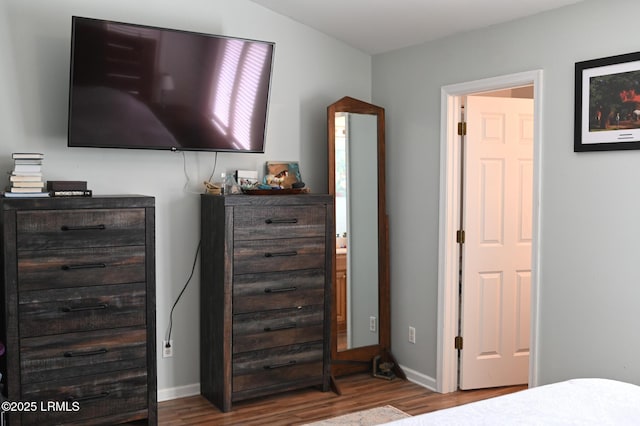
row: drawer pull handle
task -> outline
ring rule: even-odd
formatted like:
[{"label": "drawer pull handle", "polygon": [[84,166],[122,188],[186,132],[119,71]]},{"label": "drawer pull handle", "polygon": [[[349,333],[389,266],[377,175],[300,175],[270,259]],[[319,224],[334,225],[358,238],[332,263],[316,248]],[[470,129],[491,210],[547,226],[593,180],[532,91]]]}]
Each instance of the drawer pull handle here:
[{"label": "drawer pull handle", "polygon": [[269,365],[265,365],[263,368],[267,370],[275,369],[292,366],[296,364],[296,360],[293,360],[283,363]]},{"label": "drawer pull handle", "polygon": [[97,263],[99,264],[92,264],[70,265],[64,265],[60,268],[63,270],[72,270],[89,269],[106,268],[106,264],[102,263]]},{"label": "drawer pull handle", "polygon": [[283,330],[296,328],[298,324],[294,323],[287,323],[289,324],[284,324],[272,327],[265,327],[264,330],[265,332],[269,332]]},{"label": "drawer pull handle", "polygon": [[278,293],[296,291],[297,289],[297,287],[293,286],[295,287],[278,288],[274,289],[270,288],[265,288],[264,291],[266,293]]},{"label": "drawer pull handle", "polygon": [[298,254],[297,251],[289,251],[285,252],[274,252],[276,253],[269,252],[265,253],[265,257],[271,258],[272,257],[288,257],[295,256]]},{"label": "drawer pull handle", "polygon": [[104,348],[100,349],[91,351],[77,352],[70,351],[64,352],[63,356],[69,358],[74,357],[91,356],[104,354],[108,352],[108,349]]},{"label": "drawer pull handle", "polygon": [[107,309],[109,305],[105,304],[100,304],[96,305],[89,306],[67,307],[63,307],[61,308],[62,312],[75,312],[91,310],[96,310]]},{"label": "drawer pull handle", "polygon": [[106,398],[111,394],[108,392],[102,392],[98,394],[81,397],[77,397],[71,396],[67,398],[67,401],[72,402],[84,402],[93,400],[97,400]]},{"label": "drawer pull handle", "polygon": [[73,231],[94,230],[105,230],[106,226],[103,224],[98,224],[100,225],[77,226],[61,226],[61,230],[64,231]]},{"label": "drawer pull handle", "polygon": [[271,219],[266,219],[265,222],[267,224],[294,224],[298,223],[298,219],[296,218],[291,218],[273,219],[269,218]]}]

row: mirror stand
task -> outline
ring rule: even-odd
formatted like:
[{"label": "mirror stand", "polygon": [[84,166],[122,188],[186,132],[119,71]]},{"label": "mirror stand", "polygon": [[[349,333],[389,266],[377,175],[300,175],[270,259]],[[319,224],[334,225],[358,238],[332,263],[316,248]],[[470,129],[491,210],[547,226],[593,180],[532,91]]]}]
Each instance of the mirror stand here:
[{"label": "mirror stand", "polygon": [[332,387],[336,393],[341,394],[335,380],[337,376],[372,370],[374,363],[384,363],[386,368],[391,368],[396,377],[407,379],[390,351],[390,288],[388,234],[388,218],[386,212],[385,171],[385,115],[384,108],[349,97],[344,97],[327,108],[328,136],[328,188],[335,201],[333,259],[333,292],[331,354]]}]

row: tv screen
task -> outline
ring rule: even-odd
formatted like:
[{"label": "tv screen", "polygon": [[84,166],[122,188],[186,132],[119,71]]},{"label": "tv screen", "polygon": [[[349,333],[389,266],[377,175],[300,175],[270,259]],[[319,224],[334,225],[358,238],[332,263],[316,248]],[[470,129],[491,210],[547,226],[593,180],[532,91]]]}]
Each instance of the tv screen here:
[{"label": "tv screen", "polygon": [[95,147],[243,152],[264,152],[265,137],[274,43],[101,20],[73,16],[72,22],[68,139],[69,147]]}]

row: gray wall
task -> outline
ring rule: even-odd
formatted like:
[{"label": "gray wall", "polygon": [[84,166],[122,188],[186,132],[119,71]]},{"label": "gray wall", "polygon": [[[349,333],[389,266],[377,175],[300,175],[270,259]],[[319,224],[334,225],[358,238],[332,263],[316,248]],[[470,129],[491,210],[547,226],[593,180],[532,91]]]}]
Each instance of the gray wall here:
[{"label": "gray wall", "polygon": [[[587,153],[573,153],[574,62],[639,51],[640,46],[632,28],[640,13],[640,3],[636,0],[588,1],[520,20],[373,57],[373,102],[387,109],[387,178],[391,241],[392,327],[392,349],[399,362],[425,383],[436,377],[436,346],[440,129],[440,90],[442,86],[538,69],[543,69],[542,164],[540,251],[540,312],[538,381],[542,384],[574,377],[608,377],[640,384],[640,308],[640,271],[638,267],[640,223],[637,219],[640,203],[635,187],[640,178],[640,151]],[[417,326],[417,344],[407,342],[407,325]]]},{"label": "gray wall", "polygon": [[[157,340],[162,341],[168,326],[170,308],[189,276],[199,237],[199,195],[216,162],[216,156],[211,153],[195,153],[175,154],[165,151],[116,150],[66,147],[67,102],[71,15],[77,15],[247,38],[275,41],[276,46],[265,154],[221,154],[217,156],[216,174],[238,169],[262,171],[266,160],[299,160],[303,179],[316,192],[327,192],[326,106],[347,95],[369,101],[371,94],[371,57],[339,42],[246,0],[90,0],[3,0],[0,4],[0,79],[3,83],[0,99],[0,169],[3,175],[12,168],[10,153],[18,151],[36,151],[45,153],[44,174],[47,180],[86,180],[95,194],[134,193],[156,196]],[[174,312],[173,322],[174,358],[158,358],[158,385],[160,398],[199,393],[199,275],[197,272]],[[183,173],[183,160],[189,178]]]}]

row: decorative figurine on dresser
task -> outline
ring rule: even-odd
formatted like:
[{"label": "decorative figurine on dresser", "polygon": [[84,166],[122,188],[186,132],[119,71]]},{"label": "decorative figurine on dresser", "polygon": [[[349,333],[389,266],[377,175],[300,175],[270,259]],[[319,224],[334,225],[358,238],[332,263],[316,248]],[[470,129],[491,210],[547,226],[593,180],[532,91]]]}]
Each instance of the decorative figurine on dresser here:
[{"label": "decorative figurine on dresser", "polygon": [[0,357],[0,370],[3,374],[4,396],[10,401],[33,404],[6,410],[10,425],[86,424],[111,425],[136,421],[157,425],[157,400],[155,334],[155,208],[153,196],[101,196],[92,197],[0,198],[2,245],[2,272],[0,316],[4,325],[0,330],[0,339],[6,346],[5,356]]},{"label": "decorative figurine on dresser", "polygon": [[332,241],[333,203],[331,196],[310,194],[290,195],[201,195],[201,275],[200,368],[201,394],[223,411],[230,411],[233,402],[307,386],[318,386],[328,392],[330,384],[330,336],[331,266],[330,245]]}]

